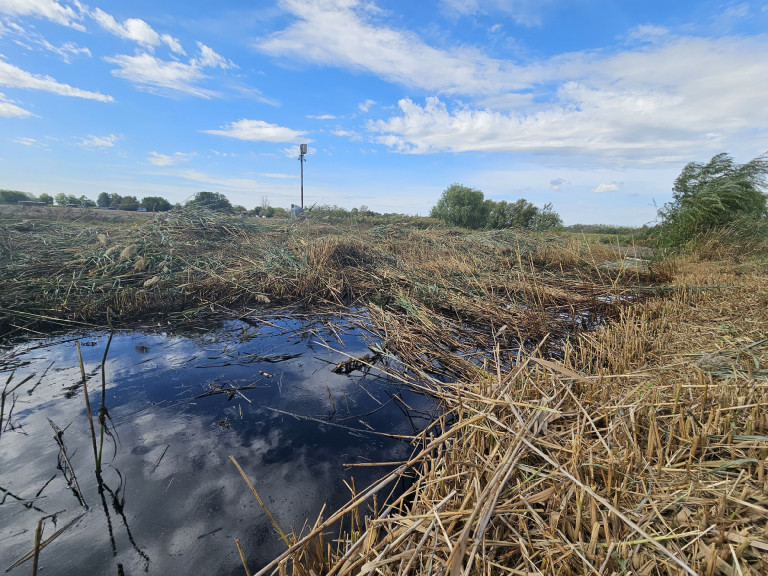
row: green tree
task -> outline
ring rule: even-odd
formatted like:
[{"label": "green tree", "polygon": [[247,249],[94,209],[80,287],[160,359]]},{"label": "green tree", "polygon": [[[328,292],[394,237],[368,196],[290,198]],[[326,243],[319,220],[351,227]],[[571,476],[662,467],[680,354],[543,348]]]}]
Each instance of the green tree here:
[{"label": "green tree", "polygon": [[60,193],[55,196],[55,200],[56,204],[60,206],[64,206],[68,204],[80,205],[80,200],[73,195],[68,195],[64,193]]},{"label": "green tree", "polygon": [[122,201],[122,196],[116,193],[112,193],[110,194],[109,195],[109,202],[108,206],[116,208],[119,207]]},{"label": "green tree", "polygon": [[92,200],[88,198],[85,195],[81,195],[80,197],[76,199],[76,203],[81,206],[83,207],[87,207],[91,208],[96,206],[96,203]]},{"label": "green tree", "polygon": [[687,164],[674,182],[672,201],[659,210],[660,219],[659,236],[662,244],[668,247],[678,246],[704,232],[745,217],[752,219],[766,217],[766,197],[765,190],[768,184],[768,156],[762,155],[745,164],[737,164],[726,152],[715,156],[706,164],[694,162]]},{"label": "green tree", "polygon": [[535,219],[539,215],[539,210],[535,205],[528,201],[522,198],[513,203],[509,203],[505,201],[493,202],[491,206],[487,224],[489,228],[497,229],[508,228],[515,228],[528,229],[533,227]]},{"label": "green tree", "polygon": [[484,201],[484,192],[455,183],[446,189],[430,213],[430,217],[441,219],[452,225],[475,229],[483,228],[486,224],[491,205]]},{"label": "green tree", "polygon": [[538,210],[531,224],[531,228],[538,231],[543,231],[561,228],[563,225],[563,221],[559,214],[555,212],[551,203],[546,203],[542,209]]},{"label": "green tree", "polygon": [[0,203],[7,204],[16,204],[20,201],[30,201],[35,199],[29,194],[24,192],[19,191],[7,190],[0,190]]},{"label": "green tree", "polygon": [[138,199],[134,196],[129,195],[122,197],[119,206],[119,210],[131,211],[135,211],[139,208],[139,203]]},{"label": "green tree", "polygon": [[43,193],[39,195],[38,200],[39,202],[43,202],[49,205],[53,204],[54,200],[52,196],[46,193]]},{"label": "green tree", "polygon": [[170,202],[162,197],[150,196],[142,198],[141,203],[141,207],[145,208],[147,211],[156,212],[162,212],[171,210],[172,206]]},{"label": "green tree", "polygon": [[202,207],[211,210],[230,212],[233,210],[231,203],[223,194],[206,191],[200,191],[192,199],[187,201],[185,205],[192,207]]},{"label": "green tree", "polygon": [[111,205],[110,196],[107,192],[101,192],[97,197],[96,204],[97,202],[97,206],[104,208],[104,207],[108,207]]}]

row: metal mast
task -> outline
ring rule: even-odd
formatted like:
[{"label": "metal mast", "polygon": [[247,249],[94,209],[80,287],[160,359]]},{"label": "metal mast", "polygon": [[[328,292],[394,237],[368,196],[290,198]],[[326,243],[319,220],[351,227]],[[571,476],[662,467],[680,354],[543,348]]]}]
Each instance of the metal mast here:
[{"label": "metal mast", "polygon": [[303,173],[303,165],[305,161],[305,156],[307,153],[307,144],[300,144],[300,153],[299,158],[301,169],[301,207],[303,211],[304,205],[304,189],[303,178],[304,180]]}]

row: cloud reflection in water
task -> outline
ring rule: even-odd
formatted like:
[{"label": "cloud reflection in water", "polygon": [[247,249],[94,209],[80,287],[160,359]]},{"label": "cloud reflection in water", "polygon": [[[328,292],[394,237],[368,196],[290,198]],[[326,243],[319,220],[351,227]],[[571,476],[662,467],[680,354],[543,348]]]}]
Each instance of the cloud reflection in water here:
[{"label": "cloud reflection in water", "polygon": [[[47,526],[44,537],[84,512],[56,467],[58,451],[48,417],[63,430],[67,450],[89,509],[85,516],[42,551],[39,570],[63,575],[118,574],[118,564],[126,574],[163,574],[188,572],[191,566],[199,574],[241,574],[242,568],[233,538],[241,539],[252,570],[279,554],[285,547],[228,457],[234,455],[284,531],[300,530],[306,520],[313,523],[325,502],[333,510],[350,496],[343,480],[353,474],[359,488],[380,476],[384,470],[368,467],[344,471],[343,464],[404,459],[410,452],[409,445],[330,424],[405,434],[413,432],[412,422],[425,427],[429,420],[412,414],[409,420],[390,397],[397,392],[412,406],[433,410],[432,404],[371,373],[334,374],[330,368],[348,357],[331,351],[323,343],[356,358],[368,352],[360,331],[345,325],[332,330],[316,319],[283,319],[258,328],[237,322],[221,324],[196,335],[129,332],[114,335],[105,367],[107,406],[119,439],[115,448],[110,438],[105,441],[103,478],[110,491],[99,494],[74,342],[71,335],[13,350],[14,362],[30,361],[14,373],[14,380],[36,373],[18,392],[10,428],[0,436],[0,487],[32,502],[38,511],[8,496],[0,507],[0,569],[4,569],[32,549],[35,526],[43,513],[59,512],[57,527]],[[108,335],[91,334],[81,340],[93,345],[82,347],[92,408],[97,415],[102,392],[100,365]],[[286,413],[311,417],[316,420],[298,419]],[[34,495],[53,477],[38,498]],[[40,379],[32,394],[25,393]]]}]

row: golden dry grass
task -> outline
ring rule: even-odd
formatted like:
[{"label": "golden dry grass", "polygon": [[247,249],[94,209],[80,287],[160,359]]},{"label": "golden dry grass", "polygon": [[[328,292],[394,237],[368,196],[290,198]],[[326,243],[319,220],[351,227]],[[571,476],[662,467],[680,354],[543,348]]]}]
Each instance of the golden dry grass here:
[{"label": "golden dry grass", "polygon": [[[319,523],[262,573],[348,574],[764,574],[768,572],[768,369],[768,285],[764,271],[722,262],[705,264],[693,258],[677,261],[673,290],[639,302],[626,304],[613,323],[570,339],[559,362],[545,357],[542,346],[524,353],[508,348],[500,336],[491,344],[480,367],[448,321],[420,308],[400,316],[375,307],[371,310],[374,324],[387,336],[388,346],[408,368],[399,377],[445,401],[446,415],[418,440],[413,458],[329,519],[347,516],[346,531],[334,539],[322,534],[332,522]],[[414,477],[409,489],[362,519],[364,497],[375,493],[383,497],[396,476],[404,472]],[[432,378],[434,360],[446,363],[453,378],[447,382]]]},{"label": "golden dry grass", "polygon": [[[657,279],[647,270],[625,268],[615,251],[569,240],[532,236],[509,231],[469,232],[450,229],[426,219],[384,219],[367,223],[349,222],[339,226],[309,220],[298,223],[237,219],[208,212],[176,211],[125,223],[94,220],[0,220],[0,332],[45,330],[48,324],[72,325],[140,322],[157,313],[182,318],[198,315],[204,310],[222,315],[267,302],[346,306],[366,301],[376,303],[388,309],[407,310],[412,302],[431,310],[486,325],[512,323],[527,337],[535,338],[566,325],[561,315],[603,308],[609,293],[618,298],[628,287]],[[620,265],[602,270],[595,263],[607,255]]]},{"label": "golden dry grass", "polygon": [[[760,264],[709,245],[703,260],[694,256],[650,264],[624,260],[620,249],[569,239],[528,236],[508,231],[464,232],[417,220],[336,226],[326,223],[246,224],[208,214],[183,212],[122,226],[99,223],[1,223],[0,303],[6,331],[35,330],[46,322],[136,321],[153,312],[198,315],[205,311],[233,314],[274,301],[363,306],[394,377],[443,401],[446,413],[415,441],[413,456],[371,487],[355,489],[349,505],[286,537],[288,550],[259,573],[350,574],[768,574],[768,489],[765,466],[768,455],[768,279]],[[405,491],[392,490],[399,478],[410,478]]]}]

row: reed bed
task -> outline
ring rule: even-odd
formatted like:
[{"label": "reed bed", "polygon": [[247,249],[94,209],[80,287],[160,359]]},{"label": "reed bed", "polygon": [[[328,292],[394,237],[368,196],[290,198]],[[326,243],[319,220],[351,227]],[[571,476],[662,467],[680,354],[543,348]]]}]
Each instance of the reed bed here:
[{"label": "reed bed", "polygon": [[472,319],[486,326],[489,322],[514,323],[533,338],[566,325],[563,314],[575,316],[588,309],[600,314],[611,308],[610,301],[627,293],[630,286],[652,282],[657,278],[648,270],[600,269],[590,263],[597,248],[555,238],[546,239],[507,231],[467,232],[447,228],[428,219],[390,219],[345,223],[342,227],[310,220],[298,223],[236,218],[206,211],[179,210],[126,222],[100,221],[77,212],[77,218],[54,220],[4,217],[0,222],[0,333],[48,330],[51,324],[65,326],[141,323],[157,317],[198,317],[204,312],[220,314],[273,303],[345,306],[373,302],[390,309],[408,310],[411,302],[460,319]]},{"label": "reed bed", "polygon": [[[414,303],[406,312],[371,305],[370,318],[396,363],[388,369],[405,383],[443,400],[446,414],[414,441],[414,455],[375,485],[356,491],[349,505],[291,537],[289,549],[258,574],[511,574],[768,574],[768,368],[768,283],[759,263],[746,270],[743,263],[707,263],[692,257],[668,265],[677,271],[672,285],[657,297],[624,301],[612,321],[592,331],[581,331],[565,340],[554,358],[544,337],[538,343],[505,337],[512,328],[474,329]],[[392,484],[405,476],[409,487],[393,497]]]},{"label": "reed bed", "polygon": [[[351,486],[350,503],[293,532],[281,531],[287,551],[257,573],[309,575],[393,574],[768,574],[768,410],[768,283],[762,267],[739,254],[739,261],[689,258],[647,263],[643,251],[595,244],[572,238],[530,236],[509,231],[463,232],[422,220],[352,222],[339,227],[328,222],[248,222],[203,212],[178,211],[125,225],[90,221],[0,222],[0,322],[6,335],[43,329],[50,323],[146,322],[155,314],[178,320],[210,313],[242,315],[269,304],[338,305],[363,309],[376,354],[389,362],[369,366],[443,401],[444,415],[413,440],[413,456],[370,487]],[[245,562],[248,542],[236,543]]]}]

